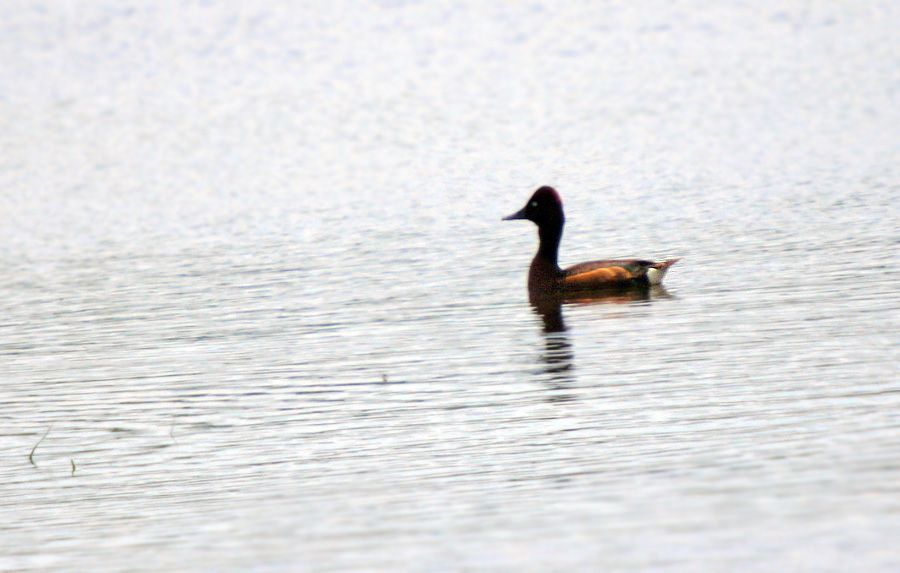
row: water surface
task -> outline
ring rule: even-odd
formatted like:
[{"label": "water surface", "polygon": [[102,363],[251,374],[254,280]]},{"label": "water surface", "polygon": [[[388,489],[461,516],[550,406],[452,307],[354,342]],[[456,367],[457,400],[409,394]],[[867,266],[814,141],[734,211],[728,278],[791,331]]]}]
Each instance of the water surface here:
[{"label": "water surface", "polygon": [[[0,569],[28,571],[699,570],[898,570],[896,532],[900,526],[900,385],[898,381],[900,126],[900,11],[895,3],[763,5],[689,3],[472,5],[402,2],[224,5],[203,3],[51,5],[14,2],[0,20],[0,296]],[[528,305],[524,275],[537,240],[530,223],[500,223],[541,183],[559,188],[569,216],[561,254],[563,264],[605,257],[684,258],[669,272],[666,289],[543,310]]]}]

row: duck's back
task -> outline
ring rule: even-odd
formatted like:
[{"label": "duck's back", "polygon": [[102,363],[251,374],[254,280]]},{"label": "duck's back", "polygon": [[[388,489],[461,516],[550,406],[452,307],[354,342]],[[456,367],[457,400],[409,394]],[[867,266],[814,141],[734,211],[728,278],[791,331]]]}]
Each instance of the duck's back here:
[{"label": "duck's back", "polygon": [[563,270],[562,283],[563,290],[568,291],[593,290],[613,286],[618,286],[630,284],[659,284],[668,268],[679,259],[673,259],[658,263],[652,261],[637,259],[614,259],[587,262],[574,265]]}]

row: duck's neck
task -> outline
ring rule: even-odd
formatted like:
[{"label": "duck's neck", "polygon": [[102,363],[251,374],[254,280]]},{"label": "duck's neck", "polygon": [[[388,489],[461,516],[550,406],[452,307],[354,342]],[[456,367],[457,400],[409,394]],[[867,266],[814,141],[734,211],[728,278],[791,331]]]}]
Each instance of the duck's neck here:
[{"label": "duck's neck", "polygon": [[557,223],[546,224],[539,227],[539,234],[540,242],[537,256],[543,259],[558,268],[558,251],[563,229],[563,221]]}]

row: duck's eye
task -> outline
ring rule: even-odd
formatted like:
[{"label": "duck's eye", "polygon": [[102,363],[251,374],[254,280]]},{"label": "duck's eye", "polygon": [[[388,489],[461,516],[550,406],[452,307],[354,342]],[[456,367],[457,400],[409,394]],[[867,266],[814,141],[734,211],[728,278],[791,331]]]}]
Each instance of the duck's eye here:
[{"label": "duck's eye", "polygon": [[535,208],[539,205],[538,204],[537,201],[533,201],[530,203],[530,207]]}]

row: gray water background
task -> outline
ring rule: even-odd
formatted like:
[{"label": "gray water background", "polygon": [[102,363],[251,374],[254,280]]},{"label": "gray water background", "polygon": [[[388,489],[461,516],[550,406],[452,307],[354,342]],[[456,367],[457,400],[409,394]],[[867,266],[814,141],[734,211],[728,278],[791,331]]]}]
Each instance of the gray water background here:
[{"label": "gray water background", "polygon": [[[12,571],[612,571],[897,571],[900,567],[900,384],[898,378],[900,139],[900,4],[893,2],[432,3],[428,2],[6,2],[0,17],[0,569]],[[500,223],[541,183],[558,187],[568,208],[562,263],[617,256],[684,257],[650,299],[616,298],[562,307],[565,330],[548,327],[526,302],[525,273],[537,239],[530,223]]]}]

